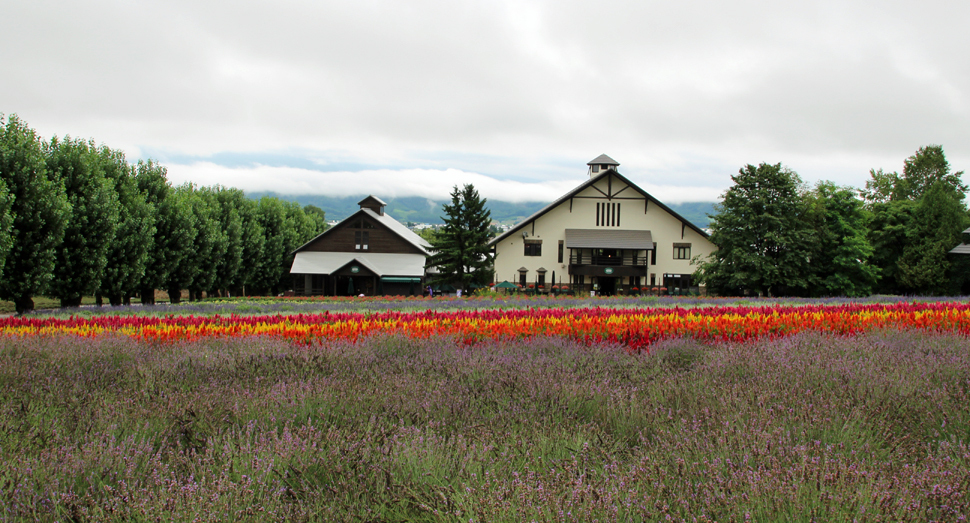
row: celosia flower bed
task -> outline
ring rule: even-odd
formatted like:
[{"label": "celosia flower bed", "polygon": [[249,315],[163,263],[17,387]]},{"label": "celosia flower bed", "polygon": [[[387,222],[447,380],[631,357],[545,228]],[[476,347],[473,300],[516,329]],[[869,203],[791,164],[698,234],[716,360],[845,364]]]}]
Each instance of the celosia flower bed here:
[{"label": "celosia flower bed", "polygon": [[603,342],[624,344],[631,350],[641,350],[661,339],[686,337],[707,341],[743,341],[781,337],[807,331],[849,335],[867,331],[890,328],[967,334],[970,330],[970,303],[945,303],[847,304],[832,306],[806,306],[674,308],[597,308],[455,311],[388,312],[378,313],[333,313],[256,316],[172,316],[162,317],[106,316],[86,318],[7,318],[0,321],[0,333],[13,336],[70,334],[87,337],[118,334],[149,341],[170,342],[217,338],[260,336],[279,338],[304,344],[313,344],[322,340],[341,340],[355,342],[372,335],[388,334],[420,339],[442,336],[464,344],[487,340],[505,341],[546,336],[566,338],[590,344]]}]

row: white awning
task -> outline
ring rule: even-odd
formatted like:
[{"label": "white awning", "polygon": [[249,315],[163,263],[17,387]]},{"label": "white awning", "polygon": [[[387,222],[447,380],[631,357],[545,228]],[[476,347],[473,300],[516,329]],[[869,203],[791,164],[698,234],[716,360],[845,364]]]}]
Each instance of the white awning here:
[{"label": "white awning", "polygon": [[290,270],[291,274],[330,274],[348,264],[355,261],[379,276],[400,276],[423,277],[425,273],[424,266],[427,258],[420,254],[376,253],[321,252],[305,251],[296,253]]}]

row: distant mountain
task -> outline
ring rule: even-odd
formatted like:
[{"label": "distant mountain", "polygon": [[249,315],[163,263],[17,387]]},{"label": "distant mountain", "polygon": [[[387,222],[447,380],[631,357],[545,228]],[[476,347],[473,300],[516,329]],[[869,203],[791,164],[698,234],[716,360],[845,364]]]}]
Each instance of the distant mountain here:
[{"label": "distant mountain", "polygon": [[[387,203],[386,212],[402,223],[412,222],[419,223],[441,224],[443,212],[442,207],[448,201],[442,200],[438,201],[419,197],[402,197],[398,198],[381,198]],[[332,197],[316,195],[282,195],[264,192],[248,193],[249,198],[258,199],[264,196],[272,196],[289,201],[294,201],[302,205],[313,205],[325,211],[327,220],[342,220],[358,210],[358,202],[366,196]],[[543,208],[548,202],[508,202],[489,199],[486,204],[491,213],[492,219],[502,223],[512,224],[517,223]],[[673,210],[699,227],[707,228],[710,223],[706,213],[713,213],[714,202],[686,202],[678,204],[666,204]]]}]

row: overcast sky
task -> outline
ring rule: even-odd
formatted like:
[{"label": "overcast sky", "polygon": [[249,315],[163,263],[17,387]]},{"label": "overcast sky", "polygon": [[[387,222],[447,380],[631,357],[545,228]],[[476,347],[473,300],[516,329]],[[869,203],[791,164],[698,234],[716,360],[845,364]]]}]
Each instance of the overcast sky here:
[{"label": "overcast sky", "polygon": [[371,193],[383,198],[412,195],[444,199],[454,184],[473,183],[488,199],[550,201],[586,178],[586,162],[604,152],[620,162],[620,171],[660,199],[671,202],[715,200],[744,163],[783,162],[809,182],[825,179],[861,188],[871,168],[901,170],[903,160],[924,144],[942,144],[954,171],[970,168],[970,2],[840,0],[831,2],[486,0],[482,1],[293,0],[285,1],[0,0],[0,113],[17,114],[44,137],[69,134],[123,149],[130,160],[152,157],[167,165],[172,183],[224,184],[252,191],[345,195]]}]

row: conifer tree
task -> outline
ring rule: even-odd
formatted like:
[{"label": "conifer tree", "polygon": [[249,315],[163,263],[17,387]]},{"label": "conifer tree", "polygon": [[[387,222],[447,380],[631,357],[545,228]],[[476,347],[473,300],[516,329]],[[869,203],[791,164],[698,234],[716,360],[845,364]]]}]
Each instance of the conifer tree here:
[{"label": "conifer tree", "polygon": [[456,185],[451,194],[451,203],[443,206],[445,214],[442,218],[445,225],[439,229],[432,244],[432,255],[428,261],[428,266],[437,268],[439,275],[434,283],[447,283],[466,290],[479,286],[484,286],[491,282],[493,273],[491,251],[488,243],[490,239],[490,213],[485,207],[486,199],[481,198],[472,184],[466,184],[460,191]]}]

